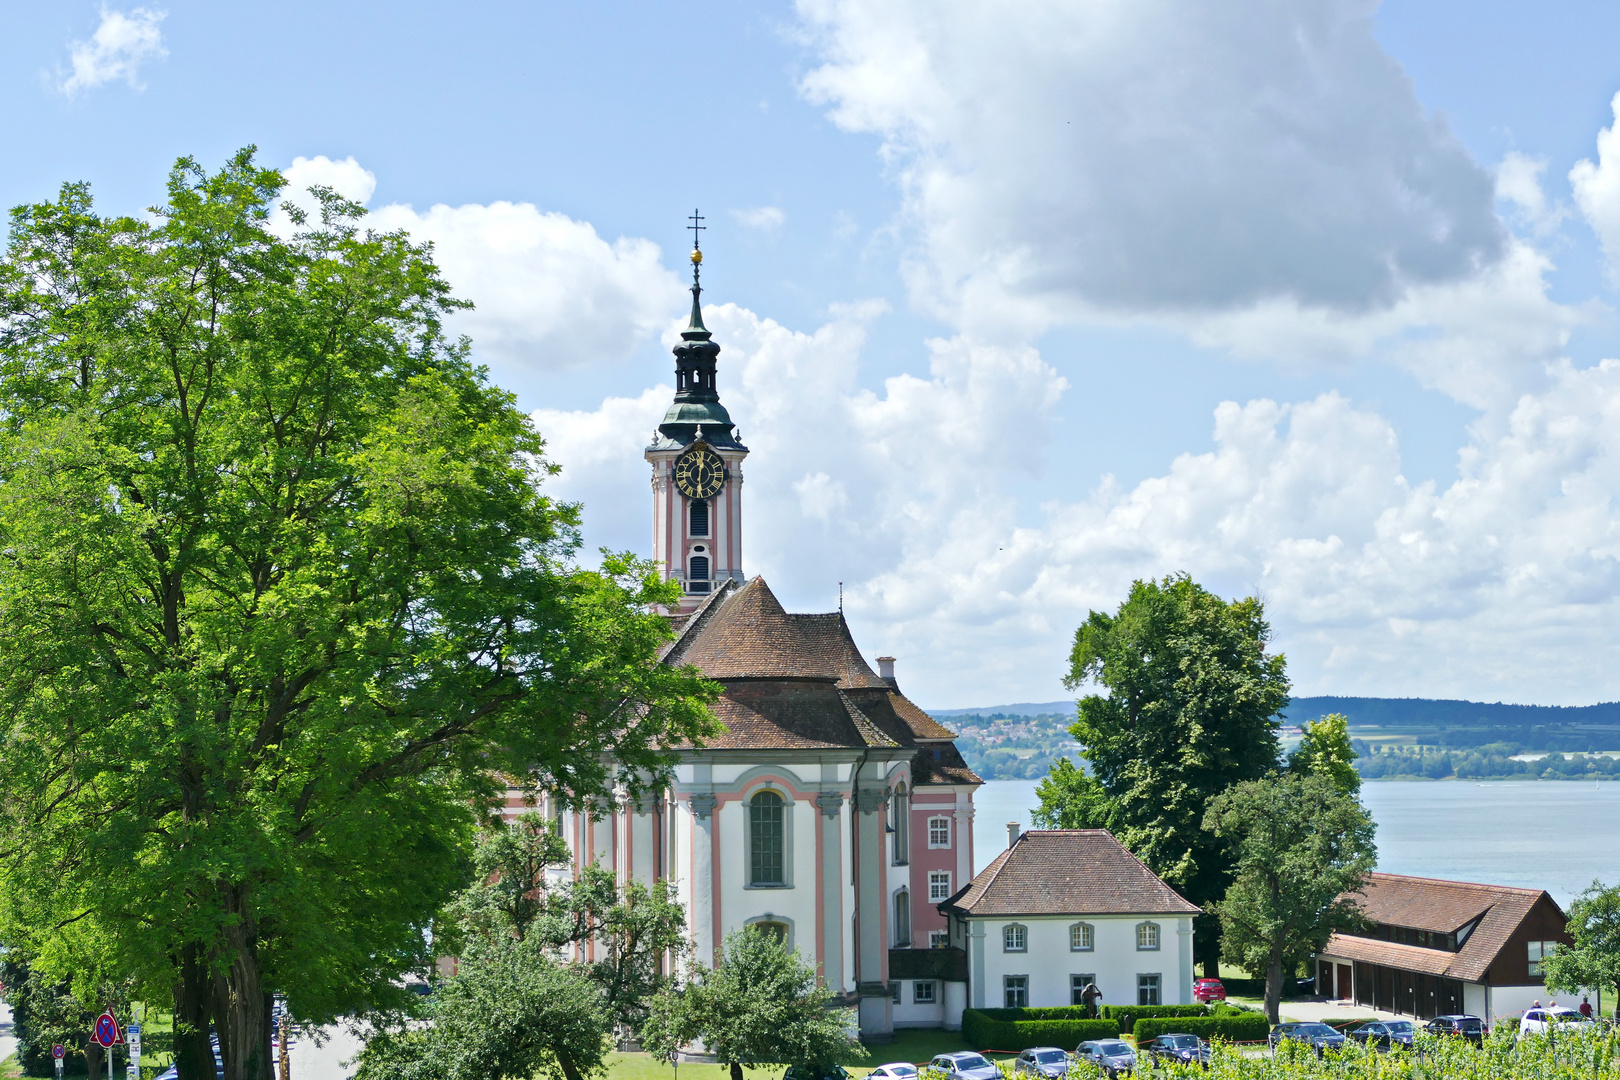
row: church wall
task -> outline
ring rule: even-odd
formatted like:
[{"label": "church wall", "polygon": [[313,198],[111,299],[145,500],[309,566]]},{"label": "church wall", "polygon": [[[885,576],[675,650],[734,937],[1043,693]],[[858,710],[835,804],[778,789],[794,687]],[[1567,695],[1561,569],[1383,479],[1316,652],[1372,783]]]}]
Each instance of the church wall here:
[{"label": "church wall", "polygon": [[[938,900],[930,895],[930,874],[936,872],[948,874],[947,897],[972,879],[961,875],[962,849],[971,835],[971,788],[964,788],[960,795],[955,787],[925,785],[915,790],[912,809],[912,897],[914,944],[918,947],[929,947],[929,933],[946,931],[946,918],[937,911]],[[948,834],[946,847],[934,846],[930,840],[930,819],[945,818]],[[968,810],[968,821],[965,829],[958,817],[959,797]]]},{"label": "church wall", "polygon": [[816,947],[816,928],[821,909],[816,890],[818,860],[815,791],[796,790],[797,785],[790,786],[785,776],[775,778],[771,786],[789,800],[786,817],[786,876],[788,880],[786,887],[758,888],[748,886],[747,800],[764,784],[751,784],[741,792],[721,795],[715,812],[721,857],[714,874],[719,903],[718,940],[750,922],[769,917],[789,924],[791,946],[814,958]]}]

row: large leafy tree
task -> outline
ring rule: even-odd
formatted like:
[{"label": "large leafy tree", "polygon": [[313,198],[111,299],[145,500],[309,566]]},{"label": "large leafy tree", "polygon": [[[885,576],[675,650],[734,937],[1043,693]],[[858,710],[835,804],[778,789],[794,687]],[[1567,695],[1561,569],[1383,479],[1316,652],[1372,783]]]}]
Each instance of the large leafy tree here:
[{"label": "large leafy tree", "polygon": [[1573,940],[1571,945],[1560,947],[1543,963],[1547,988],[1557,991],[1577,992],[1600,988],[1612,990],[1616,994],[1615,1019],[1620,1023],[1620,886],[1605,886],[1595,879],[1574,901],[1568,914],[1567,929]]},{"label": "large leafy tree", "polygon": [[[1232,877],[1233,856],[1227,841],[1202,827],[1208,801],[1235,784],[1260,778],[1278,766],[1277,714],[1287,701],[1289,687],[1283,655],[1265,651],[1270,629],[1258,598],[1225,601],[1182,574],[1155,581],[1137,581],[1115,614],[1093,611],[1076,632],[1066,684],[1072,690],[1093,683],[1103,691],[1080,698],[1073,733],[1092,769],[1089,776],[1072,767],[1056,771],[1041,787],[1037,821],[1050,827],[1110,828],[1133,853],[1191,901],[1205,907],[1223,896]],[[1216,973],[1218,930],[1212,919],[1200,919],[1195,942],[1208,974]]]},{"label": "large leafy tree", "polygon": [[1350,795],[1360,793],[1361,777],[1354,765],[1356,756],[1349,733],[1347,717],[1342,714],[1327,714],[1315,721],[1306,721],[1303,726],[1303,739],[1288,758],[1288,770],[1297,775],[1326,775],[1340,791]]},{"label": "large leafy tree", "polygon": [[1276,1024],[1283,981],[1303,960],[1320,951],[1334,931],[1353,927],[1360,921],[1350,895],[1360,888],[1375,865],[1374,821],[1354,796],[1341,790],[1330,774],[1273,776],[1237,785],[1211,800],[1204,823],[1212,834],[1231,843],[1237,858],[1236,876],[1223,899],[1213,906],[1222,921],[1222,958],[1249,971],[1266,973],[1265,1007],[1268,1018]]},{"label": "large leafy tree", "polygon": [[821,983],[813,967],[775,935],[754,926],[728,934],[714,968],[692,964],[684,987],[667,987],[655,998],[642,1033],[642,1045],[656,1057],[670,1058],[679,1048],[700,1040],[719,1062],[728,1065],[731,1080],[743,1080],[742,1065],[779,1064],[807,1066],[818,1073],[826,1067],[860,1060],[866,1054],[856,1038],[853,1010],[834,1007],[835,994]]},{"label": "large leafy tree", "polygon": [[429,962],[425,932],[466,877],[474,825],[514,776],[578,801],[662,783],[670,745],[711,731],[711,685],[655,661],[669,628],[652,609],[672,596],[650,567],[610,555],[598,571],[576,566],[578,510],[543,496],[543,443],[524,415],[440,328],[457,306],[424,245],[359,227],[360,208],[318,188],[319,220],[294,213],[298,235],[282,240],[265,229],[283,180],[242,152],[213,175],[184,159],[170,175],[166,201],[145,218],[99,216],[84,185],[65,185],[58,200],[15,210],[0,277],[0,667],[0,935],[46,978],[70,978],[95,966],[127,974],[140,997],[173,996],[181,1080],[212,1078],[209,1023],[217,1024],[229,1080],[268,1080],[270,999],[283,993],[295,1018],[313,1023],[398,1003],[397,975]]}]

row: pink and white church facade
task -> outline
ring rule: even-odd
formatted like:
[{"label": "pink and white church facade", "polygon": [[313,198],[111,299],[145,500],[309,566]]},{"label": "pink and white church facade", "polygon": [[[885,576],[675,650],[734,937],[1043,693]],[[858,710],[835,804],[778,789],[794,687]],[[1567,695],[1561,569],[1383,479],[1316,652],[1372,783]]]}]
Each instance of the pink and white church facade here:
[{"label": "pink and white church facade", "polygon": [[725,689],[714,710],[725,731],[702,747],[683,749],[669,790],[636,804],[626,797],[595,815],[541,808],[559,819],[577,869],[593,861],[612,867],[625,880],[670,882],[685,910],[694,957],[709,964],[728,932],[762,923],[815,963],[826,983],[857,1006],[862,1037],[881,1040],[898,1027],[958,1027],[966,1000],[967,954],[949,943],[946,918],[936,909],[973,880],[973,796],[980,782],[953,744],[954,734],[912,703],[899,689],[892,658],[880,656],[876,672],[856,647],[842,612],[799,614],[786,612],[761,577],[745,578],[742,557],[742,466],[747,453],[715,386],[718,347],[702,323],[699,286],[694,275],[692,315],[676,350],[676,396],[644,455],[652,468],[654,558],[684,590],[664,662],[695,665]]}]

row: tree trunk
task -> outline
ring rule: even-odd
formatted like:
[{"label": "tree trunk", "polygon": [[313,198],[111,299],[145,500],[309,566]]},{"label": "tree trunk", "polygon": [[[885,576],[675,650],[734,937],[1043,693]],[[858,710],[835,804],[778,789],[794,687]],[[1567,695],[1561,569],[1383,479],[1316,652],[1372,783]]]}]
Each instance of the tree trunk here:
[{"label": "tree trunk", "polygon": [[181,977],[174,990],[175,1008],[175,1059],[179,1080],[215,1080],[216,1068],[209,1037],[210,1015],[210,984],[200,945],[184,945],[181,954]]},{"label": "tree trunk", "polygon": [[1280,955],[1274,955],[1269,962],[1267,968],[1265,994],[1265,1013],[1270,1023],[1274,1025],[1279,1022],[1280,1001],[1283,978],[1283,963]]},{"label": "tree trunk", "polygon": [[226,1080],[274,1080],[270,1030],[272,999],[263,987],[254,920],[246,908],[242,887],[229,887],[225,898],[227,910],[236,916],[236,921],[221,930],[222,945],[213,977],[214,1016],[219,1035]]},{"label": "tree trunk", "polygon": [[740,1063],[736,1062],[731,1062],[729,1066],[729,1076],[730,1080],[744,1080],[744,1075]]}]

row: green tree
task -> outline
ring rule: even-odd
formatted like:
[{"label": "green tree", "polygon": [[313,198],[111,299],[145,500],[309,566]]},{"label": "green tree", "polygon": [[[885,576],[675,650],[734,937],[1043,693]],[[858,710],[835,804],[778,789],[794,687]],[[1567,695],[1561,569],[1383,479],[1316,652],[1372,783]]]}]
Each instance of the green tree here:
[{"label": "green tree", "polygon": [[1222,958],[1251,972],[1266,972],[1265,1010],[1270,1021],[1276,1024],[1283,981],[1301,962],[1322,949],[1333,932],[1355,926],[1360,919],[1347,895],[1359,889],[1376,863],[1373,820],[1355,797],[1340,790],[1330,775],[1274,776],[1239,784],[1210,801],[1204,827],[1232,845],[1237,857],[1236,875],[1224,898],[1213,906],[1222,924]]},{"label": "green tree", "polygon": [[460,961],[455,975],[438,983],[425,1011],[426,1027],[414,1024],[389,1026],[369,1039],[359,1058],[356,1080],[528,1080],[537,1076],[555,1080],[577,1080],[602,1071],[611,1018],[601,992],[579,969],[553,960],[538,939],[504,937],[474,942]]},{"label": "green tree", "polygon": [[0,777],[0,936],[47,978],[80,981],[95,963],[128,975],[143,1000],[173,994],[182,1080],[212,1080],[208,1027],[217,1023],[228,1080],[269,1080],[269,1004],[281,992],[297,1020],[312,1023],[400,1006],[399,974],[430,962],[424,933],[466,878],[474,828],[514,776],[582,803],[621,784],[633,794],[665,783],[671,745],[709,734],[714,686],[657,662],[670,628],[654,607],[675,597],[651,566],[610,554],[594,572],[577,566],[579,509],[546,498],[543,442],[522,412],[441,332],[442,317],[459,307],[423,245],[360,228],[361,208],[319,188],[319,221],[296,214],[298,236],[279,240],[264,225],[284,181],[243,152],[211,176],[187,159],[171,172],[166,201],[147,218],[98,216],[85,184],[65,185],[57,201],[16,209],[0,275],[0,641]]},{"label": "green tree", "polygon": [[1328,714],[1315,721],[1304,722],[1302,741],[1290,755],[1288,761],[1289,770],[1296,775],[1320,774],[1329,777],[1340,791],[1352,795],[1360,793],[1361,777],[1354,764],[1357,755],[1352,746],[1348,728],[1348,718],[1342,714]]},{"label": "green tree", "polygon": [[[1072,733],[1092,769],[1093,783],[1069,769],[1042,787],[1038,821],[1111,829],[1134,854],[1191,901],[1206,908],[1224,894],[1232,876],[1233,857],[1226,842],[1201,827],[1208,801],[1234,784],[1259,778],[1278,767],[1277,712],[1286,704],[1289,688],[1283,655],[1266,653],[1269,630],[1261,602],[1253,597],[1227,602],[1181,574],[1154,581],[1137,581],[1115,615],[1094,611],[1076,632],[1066,684],[1071,690],[1093,682],[1105,691],[1080,698]],[[1219,930],[1214,918],[1198,920],[1196,947],[1208,974],[1216,974]]]},{"label": "green tree", "polygon": [[1040,804],[1033,813],[1033,820],[1038,827],[1052,829],[1118,829],[1115,817],[1116,806],[1098,780],[1067,758],[1056,759],[1036,789]]},{"label": "green tree", "polygon": [[1615,1019],[1620,1023],[1620,886],[1607,887],[1595,879],[1574,901],[1568,914],[1567,929],[1574,941],[1571,945],[1560,947],[1544,963],[1545,982],[1550,990],[1572,992],[1602,988],[1613,990],[1616,996]]},{"label": "green tree", "polygon": [[693,963],[684,988],[667,987],[655,998],[642,1034],[642,1045],[656,1057],[669,1058],[681,1047],[700,1039],[719,1062],[729,1065],[731,1080],[743,1080],[742,1065],[785,1064],[819,1068],[861,1060],[866,1054],[856,1038],[853,1010],[832,1007],[836,996],[820,982],[812,966],[777,937],[753,926],[727,935],[713,970]]}]

